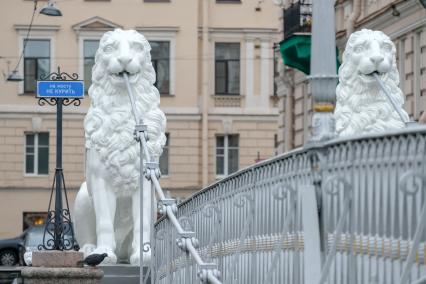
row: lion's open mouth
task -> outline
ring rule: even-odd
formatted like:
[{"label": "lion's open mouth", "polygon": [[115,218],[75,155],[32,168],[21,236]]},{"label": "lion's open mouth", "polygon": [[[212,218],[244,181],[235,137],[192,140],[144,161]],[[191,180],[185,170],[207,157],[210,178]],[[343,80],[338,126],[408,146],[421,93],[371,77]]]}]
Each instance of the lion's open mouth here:
[{"label": "lion's open mouth", "polygon": [[137,77],[137,73],[130,73],[126,71],[122,71],[118,73],[111,73],[111,75],[114,79],[119,80],[124,80],[124,74],[128,74],[127,75],[129,79],[129,81],[133,81]]},{"label": "lion's open mouth", "polygon": [[359,77],[364,81],[368,82],[372,82],[375,81],[374,74],[376,74],[380,77],[382,77],[386,74],[384,73],[382,73],[376,70],[370,73],[366,73],[358,72]]}]

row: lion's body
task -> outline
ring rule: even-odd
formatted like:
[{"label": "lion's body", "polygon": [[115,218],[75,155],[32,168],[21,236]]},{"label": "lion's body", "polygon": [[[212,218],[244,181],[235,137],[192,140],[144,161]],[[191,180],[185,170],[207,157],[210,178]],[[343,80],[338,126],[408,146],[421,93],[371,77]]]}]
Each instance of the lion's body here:
[{"label": "lion's body", "polygon": [[151,212],[151,196],[150,183],[145,179],[144,193],[146,198],[141,205],[139,201],[140,157],[139,145],[134,138],[135,123],[129,98],[122,74],[124,72],[128,73],[130,84],[133,89],[137,113],[148,127],[148,149],[155,160],[160,156],[165,142],[165,116],[159,108],[159,93],[154,86],[155,74],[151,64],[149,44],[143,36],[135,31],[116,30],[106,33],[102,38],[95,59],[92,78],[93,83],[89,90],[91,104],[84,121],[87,153],[86,158],[86,182],[82,186],[75,201],[75,221],[77,240],[85,253],[108,253],[109,257],[103,263],[115,263],[119,259],[129,260],[133,264],[139,264],[139,226],[139,211],[141,206],[144,213],[144,240],[148,241]]},{"label": "lion's body", "polygon": [[339,71],[339,84],[336,90],[336,106],[335,110],[336,130],[339,136],[343,136],[356,135],[377,132],[405,127],[405,125],[386,97],[372,75],[374,71],[377,73],[391,95],[392,99],[404,114],[405,117],[408,121],[408,116],[403,109],[404,99],[404,95],[398,86],[399,82],[399,75],[396,66],[395,51],[395,47],[391,40],[384,34],[378,31],[362,30],[351,35],[349,39],[343,55],[343,61]]}]

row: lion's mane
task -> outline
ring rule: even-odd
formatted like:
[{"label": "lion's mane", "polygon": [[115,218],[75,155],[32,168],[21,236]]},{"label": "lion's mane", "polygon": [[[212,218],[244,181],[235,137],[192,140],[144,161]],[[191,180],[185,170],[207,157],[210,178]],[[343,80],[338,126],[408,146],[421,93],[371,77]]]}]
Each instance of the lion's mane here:
[{"label": "lion's mane", "polygon": [[[348,40],[343,56],[342,64],[339,69],[339,83],[336,89],[336,106],[334,114],[336,122],[336,130],[339,136],[344,136],[382,131],[389,129],[402,128],[404,125],[397,113],[387,99],[383,91],[376,86],[374,88],[364,82],[359,78],[357,68],[352,60],[353,48],[359,37],[370,38],[373,36],[382,40],[386,40],[390,41],[388,37],[381,32],[368,30],[365,29],[360,31],[353,33]],[[399,74],[396,65],[396,60],[395,56],[396,50],[394,44],[392,44],[392,66],[390,72],[385,73],[381,77],[392,98],[396,105],[402,109],[404,102],[404,96],[402,92],[399,88]],[[409,116],[404,112],[407,120]]]},{"label": "lion's mane", "polygon": [[[86,142],[86,148],[93,149],[99,153],[101,160],[109,171],[111,180],[117,193],[127,195],[138,189],[140,168],[140,150],[139,145],[134,138],[135,123],[127,90],[122,84],[118,88],[108,80],[108,73],[106,69],[106,64],[101,58],[104,43],[116,33],[124,32],[120,30],[105,33],[100,42],[100,46],[95,55],[95,63],[92,74],[92,84],[89,89],[89,95],[91,99],[91,104],[84,121]],[[157,161],[162,152],[166,139],[164,134],[165,130],[166,120],[164,113],[159,109],[160,95],[154,84],[156,76],[151,62],[150,49],[149,43],[139,32],[133,31],[138,40],[143,44],[144,60],[139,81],[133,85],[133,90],[137,112],[147,126],[149,140],[147,144],[151,156]]]}]

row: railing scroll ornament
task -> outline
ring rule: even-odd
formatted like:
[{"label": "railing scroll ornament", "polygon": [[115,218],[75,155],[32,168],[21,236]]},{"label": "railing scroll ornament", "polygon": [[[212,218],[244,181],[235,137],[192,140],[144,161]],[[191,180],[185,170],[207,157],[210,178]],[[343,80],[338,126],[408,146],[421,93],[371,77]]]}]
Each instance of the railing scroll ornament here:
[{"label": "railing scroll ornament", "polygon": [[[423,204],[414,235],[411,247],[404,267],[402,271],[400,282],[401,284],[408,283],[408,279],[411,273],[411,268],[418,253],[420,242],[420,238],[424,233],[426,221],[426,200],[422,200]],[[414,197],[421,190],[425,191],[426,187],[426,175],[422,174],[422,173],[415,170],[411,170],[404,173],[401,177],[399,181],[399,189],[407,196]],[[422,192],[423,199],[425,198],[426,192]],[[415,219],[415,215],[411,217]]]},{"label": "railing scroll ornament", "polygon": [[325,263],[321,272],[321,277],[319,281],[319,284],[325,283],[329,275],[330,267],[335,257],[336,253],[337,246],[340,241],[344,226],[352,207],[352,187],[350,183],[343,177],[337,176],[332,175],[327,178],[323,185],[325,190],[326,194],[333,196],[337,196],[339,194],[341,187],[343,187],[344,199],[343,211],[340,216],[334,234],[334,239],[332,243],[326,258]]}]

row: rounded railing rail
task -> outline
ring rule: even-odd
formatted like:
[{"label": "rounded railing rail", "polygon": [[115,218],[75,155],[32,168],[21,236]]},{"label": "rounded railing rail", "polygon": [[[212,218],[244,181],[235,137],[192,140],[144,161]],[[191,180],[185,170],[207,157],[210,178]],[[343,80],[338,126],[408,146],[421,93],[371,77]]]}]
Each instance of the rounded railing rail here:
[{"label": "rounded railing rail", "polygon": [[[217,263],[223,283],[310,283],[309,278],[321,283],[412,283],[426,276],[425,256],[426,184],[426,127],[414,127],[392,132],[334,140],[323,143],[312,144],[241,170],[203,189],[179,205],[176,216],[186,231],[195,231],[198,241],[197,251],[208,263]],[[194,259],[175,245],[179,235],[169,219],[163,217],[155,224],[154,251],[155,272],[151,279],[155,283],[196,283],[197,271]]]}]

